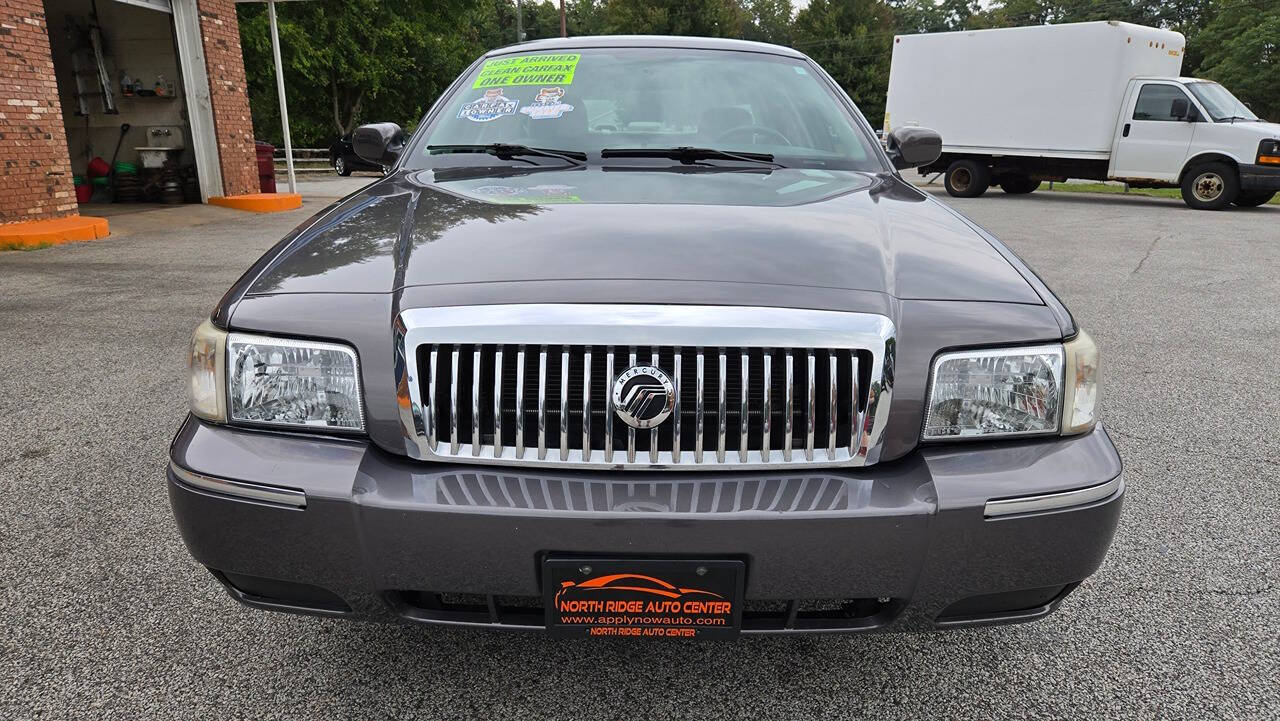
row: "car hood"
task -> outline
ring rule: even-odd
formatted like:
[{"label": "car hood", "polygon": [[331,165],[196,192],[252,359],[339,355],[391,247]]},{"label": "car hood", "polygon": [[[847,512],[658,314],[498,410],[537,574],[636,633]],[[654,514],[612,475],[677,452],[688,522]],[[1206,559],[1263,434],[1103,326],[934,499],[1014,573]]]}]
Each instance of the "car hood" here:
[{"label": "car hood", "polygon": [[261,262],[247,288],[247,295],[290,293],[385,293],[415,286],[593,281],[656,281],[810,287],[879,292],[901,299],[963,300],[1042,304],[1041,298],[1017,269],[978,231],[940,203],[892,176],[792,169],[745,172],[633,170],[625,171],[593,167],[560,170],[532,169],[522,174],[418,171],[400,173],[373,184],[322,213]]},{"label": "car hood", "polygon": [[[1265,122],[1237,122],[1235,123],[1228,123],[1234,130],[1255,136],[1260,140],[1274,138],[1280,139],[1280,124]],[[1251,158],[1245,162],[1254,162]],[[1222,123],[1215,123],[1215,125],[1222,125]]]}]

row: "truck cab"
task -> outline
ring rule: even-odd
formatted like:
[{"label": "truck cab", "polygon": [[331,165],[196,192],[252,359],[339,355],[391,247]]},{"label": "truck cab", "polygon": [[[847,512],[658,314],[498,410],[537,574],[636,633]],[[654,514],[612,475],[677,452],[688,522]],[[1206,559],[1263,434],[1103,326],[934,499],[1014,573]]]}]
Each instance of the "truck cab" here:
[{"label": "truck cab", "polygon": [[1113,149],[1107,173],[1108,178],[1139,186],[1180,185],[1187,204],[1200,209],[1218,209],[1233,203],[1247,206],[1265,204],[1280,188],[1280,125],[1263,122],[1221,84],[1196,77],[1134,77],[1128,84],[1116,126]]}]

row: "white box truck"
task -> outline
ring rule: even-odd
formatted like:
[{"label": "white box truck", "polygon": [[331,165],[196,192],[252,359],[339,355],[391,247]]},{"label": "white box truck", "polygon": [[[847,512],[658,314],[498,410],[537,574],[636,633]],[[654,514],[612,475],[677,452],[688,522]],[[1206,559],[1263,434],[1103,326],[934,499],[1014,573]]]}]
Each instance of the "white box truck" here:
[{"label": "white box truck", "polygon": [[1262,205],[1280,190],[1280,125],[1263,122],[1219,83],[1180,76],[1185,39],[1179,32],[1109,21],[900,36],[895,36],[884,125],[886,135],[898,127],[925,127],[941,133],[944,151],[936,162],[918,168],[921,174],[945,173],[945,189],[954,197],[977,197],[994,184],[1011,194],[1031,193],[1043,181],[1064,181],[1070,178],[1123,181],[1134,187],[1180,187],[1186,204],[1201,209]]}]

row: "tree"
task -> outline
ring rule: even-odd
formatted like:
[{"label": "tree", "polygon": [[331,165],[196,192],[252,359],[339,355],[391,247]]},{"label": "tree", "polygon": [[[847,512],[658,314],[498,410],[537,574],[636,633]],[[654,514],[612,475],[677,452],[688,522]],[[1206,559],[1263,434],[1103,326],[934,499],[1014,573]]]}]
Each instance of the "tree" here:
[{"label": "tree", "polygon": [[1195,75],[1222,83],[1261,117],[1280,122],[1280,94],[1276,88],[1276,79],[1280,77],[1280,4],[1257,3],[1253,4],[1226,4],[1191,40],[1203,56]]},{"label": "tree", "polygon": [[[474,56],[477,37],[458,22],[470,5],[456,0],[449,2],[424,2],[412,0],[343,0],[339,2],[281,3],[277,9],[288,100],[291,106],[291,128],[301,145],[326,145],[331,137],[345,133],[368,118],[395,119],[411,127],[427,106],[465,64],[467,55]],[[279,117],[266,9],[257,4],[240,4],[238,9],[250,98],[258,137],[279,139]]]},{"label": "tree", "polygon": [[794,46],[821,64],[845,90],[869,119],[873,126],[878,125],[884,113],[889,68],[894,31],[894,16],[889,6],[878,0],[813,0],[808,7],[798,12],[793,27]]},{"label": "tree", "polygon": [[605,34],[656,34],[719,37],[737,37],[743,28],[747,15],[745,8],[739,0],[604,0],[601,8],[603,19],[600,30]]},{"label": "tree", "polygon": [[896,31],[901,34],[945,32],[970,28],[976,15],[981,12],[981,4],[973,0],[942,0],[938,2],[934,0],[890,0],[888,3],[893,11]]},{"label": "tree", "polygon": [[783,45],[791,45],[794,10],[791,0],[749,0],[744,7],[744,25],[739,36],[744,39]]}]

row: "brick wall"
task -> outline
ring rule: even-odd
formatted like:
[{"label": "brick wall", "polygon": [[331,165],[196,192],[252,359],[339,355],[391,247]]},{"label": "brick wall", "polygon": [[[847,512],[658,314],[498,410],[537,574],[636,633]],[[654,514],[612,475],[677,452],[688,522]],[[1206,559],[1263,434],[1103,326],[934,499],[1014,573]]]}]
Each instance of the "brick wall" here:
[{"label": "brick wall", "polygon": [[236,195],[259,192],[252,124],[246,86],[246,81],[234,0],[197,0],[205,58],[209,81],[212,107],[225,195]]},{"label": "brick wall", "polygon": [[0,163],[0,223],[53,218],[78,214],[71,169],[42,0],[0,0]]}]

